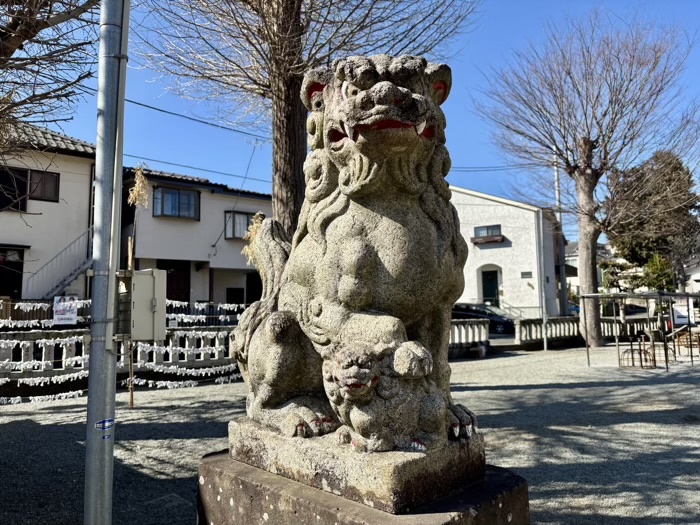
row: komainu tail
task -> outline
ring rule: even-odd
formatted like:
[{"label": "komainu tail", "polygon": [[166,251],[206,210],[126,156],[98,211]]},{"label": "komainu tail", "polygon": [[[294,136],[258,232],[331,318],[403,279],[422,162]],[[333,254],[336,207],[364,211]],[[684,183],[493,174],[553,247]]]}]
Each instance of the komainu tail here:
[{"label": "komainu tail", "polygon": [[[277,310],[277,300],[284,270],[291,248],[291,242],[285,230],[278,222],[271,219],[265,219],[263,214],[256,214],[244,239],[248,243],[243,252],[249,263],[255,266],[261,277],[263,290],[261,299],[249,307],[242,315],[238,325],[234,330],[234,357],[243,365],[247,363],[248,349],[252,337],[261,322],[271,313]],[[242,370],[245,379],[247,370]]]},{"label": "komainu tail", "polygon": [[243,250],[243,254],[248,258],[248,263],[254,265],[260,275],[263,285],[262,301],[264,301],[276,296],[281,282],[281,278],[291,250],[291,242],[285,230],[278,222],[271,219],[265,219],[263,214],[256,214],[244,238],[248,244]]}]

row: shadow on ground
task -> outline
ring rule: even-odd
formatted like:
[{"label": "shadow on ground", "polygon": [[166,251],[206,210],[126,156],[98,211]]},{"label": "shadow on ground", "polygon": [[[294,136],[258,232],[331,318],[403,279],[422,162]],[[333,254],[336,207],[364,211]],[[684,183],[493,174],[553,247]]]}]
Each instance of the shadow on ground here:
[{"label": "shadow on ground", "polygon": [[[199,457],[213,450],[207,448],[207,443],[218,444],[218,450],[225,446],[228,419],[242,414],[245,402],[238,400],[222,406],[219,401],[214,411],[204,403],[178,407],[177,421],[171,421],[175,413],[162,407],[143,407],[121,416],[124,420],[115,430],[117,456],[114,463],[113,520],[115,524],[163,525],[194,525],[197,483],[196,467]],[[0,496],[0,524],[5,525],[74,525],[83,523],[83,501],[85,458],[85,404],[78,406],[49,405],[15,413],[11,421],[0,426],[0,474],[2,481]],[[63,419],[70,418],[73,422],[48,422],[56,419],[56,411]],[[214,419],[205,416],[214,413]]]},{"label": "shadow on ground", "polygon": [[[587,369],[580,373],[570,374],[559,381],[548,382],[535,371],[529,381],[520,379],[509,384],[452,383],[454,397],[476,411],[486,442],[488,463],[509,467],[529,481],[533,524],[560,525],[667,525],[700,523],[700,399],[697,390],[700,374],[694,369],[675,369],[670,372],[609,369]],[[546,376],[544,368],[539,373]]]}]

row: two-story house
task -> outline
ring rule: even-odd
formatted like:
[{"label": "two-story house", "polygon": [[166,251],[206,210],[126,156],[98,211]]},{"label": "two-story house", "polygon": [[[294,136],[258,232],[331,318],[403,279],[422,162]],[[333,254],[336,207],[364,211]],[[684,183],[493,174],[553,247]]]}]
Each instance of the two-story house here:
[{"label": "two-story house", "polygon": [[[21,146],[16,153],[0,158],[0,296],[15,299],[45,299],[64,292],[86,298],[90,292],[86,270],[91,266],[92,216],[95,145],[41,128],[23,125]],[[146,172],[149,188],[149,208],[135,209],[127,204],[126,194],[134,181],[134,169],[124,167],[122,218],[121,267],[125,269],[129,251],[129,237],[134,235],[134,269],[158,268],[168,271],[167,298],[180,301],[208,301],[239,304],[255,301],[261,292],[260,279],[255,269],[247,265],[241,252],[248,223],[257,211],[271,216],[271,195],[235,189],[200,178],[152,171]]]},{"label": "two-story house", "polygon": [[[253,216],[259,211],[271,217],[271,195],[235,189],[206,179],[146,170],[144,174],[149,186],[149,208],[135,208],[124,205],[122,217],[122,258],[125,266],[128,253],[128,238],[134,235],[134,269],[156,268],[167,270],[167,298],[173,300],[244,304],[257,300],[261,293],[260,277],[253,267],[249,266],[241,252],[244,246],[243,237]],[[129,189],[134,183],[134,170],[129,168],[124,170],[124,204]]]},{"label": "two-story house", "polygon": [[[68,280],[63,286],[66,291],[83,296],[86,292],[86,278],[73,271],[88,259],[92,201],[92,184],[94,169],[95,147],[89,143],[34,126],[24,125],[19,130],[19,147],[14,153],[6,154],[0,160],[0,295],[15,298],[38,298],[50,293],[60,281]],[[64,265],[54,258],[68,246],[72,246],[70,265]],[[52,263],[50,269],[40,270],[48,263]]]},{"label": "two-story house", "polygon": [[465,289],[458,303],[488,303],[509,310],[514,314],[523,317],[540,317],[543,310],[550,316],[560,315],[558,286],[559,280],[558,268],[560,239],[563,240],[561,227],[554,213],[549,209],[452,186],[452,202],[459,215],[461,232],[468,244],[469,255],[465,267]]}]

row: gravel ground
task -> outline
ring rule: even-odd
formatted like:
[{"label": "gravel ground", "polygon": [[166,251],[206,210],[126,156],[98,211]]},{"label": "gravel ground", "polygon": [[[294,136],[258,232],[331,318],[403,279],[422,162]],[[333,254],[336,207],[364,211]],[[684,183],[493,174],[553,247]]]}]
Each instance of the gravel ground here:
[{"label": "gravel ground", "polygon": [[[700,365],[693,368],[683,362],[665,370],[616,369],[614,347],[594,351],[591,368],[587,368],[584,349],[537,352],[506,352],[478,361],[453,362],[453,396],[480,416],[480,425],[487,441],[487,462],[514,470],[529,481],[532,524],[563,525],[700,524]],[[137,391],[135,410],[127,409],[128,393],[118,393],[114,481],[114,524],[194,525],[197,462],[203,454],[226,448],[227,421],[244,413],[244,384],[202,386],[187,390]],[[82,523],[85,398],[44,404],[0,407],[0,525],[72,525]]]}]

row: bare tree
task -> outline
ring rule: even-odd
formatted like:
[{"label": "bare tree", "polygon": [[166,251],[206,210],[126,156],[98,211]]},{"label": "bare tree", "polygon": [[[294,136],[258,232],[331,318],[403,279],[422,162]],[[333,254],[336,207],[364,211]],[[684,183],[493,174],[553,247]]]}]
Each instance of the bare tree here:
[{"label": "bare tree", "polygon": [[294,229],[304,193],[303,162],[306,155],[306,111],[300,99],[301,80],[306,69],[329,64],[337,55],[428,53],[447,38],[465,29],[467,20],[474,11],[479,0],[345,0],[144,0],[151,13],[141,26],[141,48],[151,68],[173,77],[175,90],[181,95],[193,99],[211,101],[220,105],[221,118],[239,123],[271,123],[273,150],[273,214],[290,232]]},{"label": "bare tree", "polygon": [[[485,102],[478,107],[479,112],[494,127],[496,141],[505,153],[515,159],[550,169],[554,162],[567,174],[574,197],[569,203],[577,217],[579,240],[579,273],[581,293],[597,293],[596,250],[599,236],[617,220],[614,215],[607,217],[604,202],[610,195],[608,184],[612,172],[622,173],[659,150],[673,151],[683,158],[693,150],[698,138],[697,106],[684,99],[679,83],[692,43],[684,33],[672,28],[658,28],[642,22],[629,23],[595,11],[586,18],[567,20],[561,27],[547,26],[546,43],[540,47],[531,44],[525,51],[516,53],[510,66],[493,72],[485,93]],[[601,339],[598,308],[591,301],[587,310],[589,341],[596,345]]]},{"label": "bare tree", "polygon": [[[22,123],[44,124],[66,120],[81,90],[81,83],[91,76],[96,59],[94,44],[97,38],[96,23],[98,0],[7,0],[0,3],[0,161],[22,145]],[[18,199],[24,198],[26,182],[7,173],[0,180],[0,193],[6,208],[16,206]]]}]

